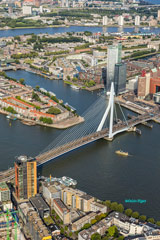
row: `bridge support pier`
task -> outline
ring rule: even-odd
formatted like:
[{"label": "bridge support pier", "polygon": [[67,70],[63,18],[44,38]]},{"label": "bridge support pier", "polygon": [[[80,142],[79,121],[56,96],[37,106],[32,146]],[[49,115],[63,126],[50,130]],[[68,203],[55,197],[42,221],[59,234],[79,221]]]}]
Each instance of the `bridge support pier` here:
[{"label": "bridge support pier", "polygon": [[114,137],[110,138],[108,137],[104,137],[104,139],[111,142],[112,140],[113,142]]},{"label": "bridge support pier", "polygon": [[107,137],[108,141],[110,139],[111,142],[113,139],[114,134],[113,133],[113,122],[114,106],[114,94],[115,96],[114,88],[114,84],[112,81],[111,86],[109,101],[107,108],[99,125],[97,129],[97,132],[102,130],[104,124],[109,113],[110,112],[109,130],[109,136]]}]

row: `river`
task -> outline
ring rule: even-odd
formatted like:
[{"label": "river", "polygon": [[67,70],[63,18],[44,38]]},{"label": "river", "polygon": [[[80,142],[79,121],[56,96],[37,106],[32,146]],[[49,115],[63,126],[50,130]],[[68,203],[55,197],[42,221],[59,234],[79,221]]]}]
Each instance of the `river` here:
[{"label": "river", "polygon": [[[104,140],[98,141],[87,146],[67,154],[43,166],[38,171],[40,175],[48,176],[50,175],[58,177],[65,175],[73,178],[78,181],[77,187],[98,198],[121,202],[125,207],[129,207],[140,212],[142,214],[159,219],[159,209],[160,205],[159,201],[160,195],[159,187],[160,177],[159,171],[160,167],[160,158],[159,137],[160,125],[154,123],[153,130],[143,126],[138,127],[143,131],[140,137],[134,133],[124,133],[116,136],[113,142],[108,142]],[[0,170],[4,169],[13,165],[16,156],[20,154],[27,154],[33,157],[42,150],[63,131],[39,126],[33,126],[31,127],[24,125],[19,121],[12,121],[11,127],[4,115],[0,115],[1,136],[0,141],[0,149],[1,155]],[[60,80],[49,80],[31,73],[20,70],[16,72],[12,71],[7,72],[8,76],[13,77],[18,79],[23,77],[27,84],[34,86],[38,85],[54,92],[57,96],[75,107],[78,113],[82,114],[98,97],[97,92],[92,93],[84,90],[76,91],[65,84]],[[114,154],[118,149],[127,151],[133,156],[126,158]],[[125,199],[143,199],[148,201],[144,204],[130,203],[125,203]]]},{"label": "river", "polygon": [[[21,35],[26,34],[32,34],[30,33],[38,34],[45,33],[52,34],[70,32],[82,32],[86,31],[95,32],[106,32],[110,33],[117,32],[122,32],[122,28],[125,33],[130,32],[132,32],[136,29],[133,27],[128,27],[123,28],[113,27],[103,27],[79,26],[71,26],[69,27],[57,27],[39,28],[32,28],[14,29],[4,30],[0,30],[0,37],[5,37]],[[159,34],[160,32],[160,28],[152,28],[149,30],[141,28],[138,29],[143,33],[152,33]]]}]

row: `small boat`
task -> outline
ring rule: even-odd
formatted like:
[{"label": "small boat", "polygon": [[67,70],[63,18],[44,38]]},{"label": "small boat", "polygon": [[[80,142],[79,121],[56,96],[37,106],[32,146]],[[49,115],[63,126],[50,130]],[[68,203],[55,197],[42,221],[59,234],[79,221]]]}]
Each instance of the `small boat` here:
[{"label": "small boat", "polygon": [[114,152],[118,155],[125,156],[129,156],[128,152],[125,152],[121,150],[118,150]]},{"label": "small boat", "polygon": [[17,118],[13,116],[9,115],[7,115],[6,118],[9,119],[13,120],[17,120]]},{"label": "small boat", "polygon": [[22,123],[29,126],[35,126],[36,124],[37,123],[33,122],[22,120]]},{"label": "small boat", "polygon": [[72,88],[76,90],[79,90],[80,88],[74,85],[71,85],[71,89]]}]

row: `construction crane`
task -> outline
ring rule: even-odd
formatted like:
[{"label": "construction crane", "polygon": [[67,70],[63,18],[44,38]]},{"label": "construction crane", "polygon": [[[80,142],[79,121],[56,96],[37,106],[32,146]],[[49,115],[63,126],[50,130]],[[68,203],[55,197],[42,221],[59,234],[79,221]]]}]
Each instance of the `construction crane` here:
[{"label": "construction crane", "polygon": [[19,225],[16,218],[13,214],[15,214],[20,211],[10,211],[7,207],[7,211],[1,214],[0,215],[1,216],[6,216],[6,221],[7,219],[6,223],[7,229],[7,236],[6,240],[10,240],[10,231],[9,226],[10,228],[10,223],[9,216],[11,216],[14,221],[14,227],[15,233],[14,240],[18,240],[17,235],[17,228]]}]

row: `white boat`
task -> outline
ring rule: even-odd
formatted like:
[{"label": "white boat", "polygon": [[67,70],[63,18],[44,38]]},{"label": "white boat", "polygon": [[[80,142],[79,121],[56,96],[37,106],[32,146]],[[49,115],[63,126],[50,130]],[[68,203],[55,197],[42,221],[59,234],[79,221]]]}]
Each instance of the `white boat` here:
[{"label": "white boat", "polygon": [[144,27],[143,30],[150,30],[150,27]]},{"label": "white boat", "polygon": [[76,90],[79,90],[80,88],[74,85],[71,85],[71,89],[72,88]]}]

